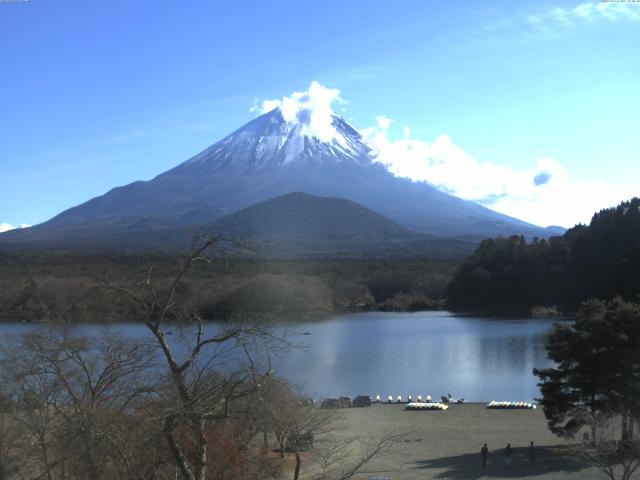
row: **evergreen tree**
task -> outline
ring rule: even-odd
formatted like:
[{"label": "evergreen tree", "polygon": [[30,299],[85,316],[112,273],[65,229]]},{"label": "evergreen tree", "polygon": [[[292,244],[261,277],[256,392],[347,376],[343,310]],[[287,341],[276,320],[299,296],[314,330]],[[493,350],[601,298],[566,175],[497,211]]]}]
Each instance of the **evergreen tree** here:
[{"label": "evergreen tree", "polygon": [[541,402],[550,430],[558,435],[571,437],[584,426],[593,424],[592,418],[599,413],[620,416],[622,423],[622,441],[633,428],[633,419],[640,416],[640,305],[626,302],[618,297],[608,302],[593,300],[583,303],[580,315],[573,325],[557,324],[549,336],[546,345],[548,356],[558,366],[545,369],[534,369],[534,374],[539,377],[542,396]]}]

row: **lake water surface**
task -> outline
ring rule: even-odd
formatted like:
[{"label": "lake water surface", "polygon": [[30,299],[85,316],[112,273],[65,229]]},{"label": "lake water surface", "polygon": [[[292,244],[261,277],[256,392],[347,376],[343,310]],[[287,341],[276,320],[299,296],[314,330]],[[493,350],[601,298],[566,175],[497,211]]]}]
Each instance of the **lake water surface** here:
[{"label": "lake water surface", "polygon": [[[447,394],[475,401],[503,400],[530,401],[539,396],[536,377],[532,376],[532,369],[551,365],[544,350],[544,338],[554,323],[551,319],[499,319],[471,316],[457,316],[448,312],[431,312],[401,313],[374,312],[342,315],[326,320],[293,325],[290,330],[302,334],[294,339],[308,347],[274,358],[275,375],[286,377],[316,398],[333,396],[366,394],[386,396],[430,395],[435,399]],[[130,336],[139,338],[148,335],[141,324],[120,324],[112,328]],[[17,333],[33,327],[22,324],[0,323],[0,334]],[[81,328],[91,330],[105,328],[95,325]]]},{"label": "lake water surface", "polygon": [[546,357],[544,346],[545,338],[554,322],[547,319],[495,319],[483,317],[457,316],[448,312],[431,312],[401,313],[376,312],[339,316],[327,321],[301,325],[296,328],[312,334],[300,338],[310,346],[306,351],[293,351],[287,357],[276,361],[276,372],[304,386],[307,391],[320,397],[342,395],[379,394],[384,398],[389,395],[431,395],[434,399],[451,392],[453,396],[478,401],[501,400],[524,401],[538,397],[537,377],[532,376],[532,369],[553,365]]}]

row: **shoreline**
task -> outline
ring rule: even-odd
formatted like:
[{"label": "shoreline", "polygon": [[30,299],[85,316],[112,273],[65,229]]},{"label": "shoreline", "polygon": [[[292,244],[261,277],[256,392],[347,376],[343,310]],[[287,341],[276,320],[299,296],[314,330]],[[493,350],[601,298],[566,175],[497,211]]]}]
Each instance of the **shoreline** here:
[{"label": "shoreline", "polygon": [[[504,311],[481,311],[473,312],[464,310],[457,310],[444,306],[417,309],[413,308],[403,309],[373,308],[357,308],[335,309],[331,311],[289,312],[278,314],[267,312],[254,312],[246,317],[250,320],[262,320],[265,324],[282,325],[301,324],[325,321],[329,321],[334,317],[346,315],[353,315],[371,313],[408,313],[435,312],[447,312],[456,317],[485,317],[497,320],[540,320],[571,321],[575,319],[575,314],[540,316],[536,316],[520,311],[516,312]],[[40,325],[112,325],[134,323],[135,319],[114,320],[110,319],[73,319],[69,320],[55,319],[29,318],[25,317],[12,319],[5,315],[8,312],[0,313],[0,324],[9,324],[14,323]],[[217,319],[208,318],[202,319],[206,323],[227,323],[233,320],[228,317],[221,317]],[[272,320],[275,316],[278,320]]]}]

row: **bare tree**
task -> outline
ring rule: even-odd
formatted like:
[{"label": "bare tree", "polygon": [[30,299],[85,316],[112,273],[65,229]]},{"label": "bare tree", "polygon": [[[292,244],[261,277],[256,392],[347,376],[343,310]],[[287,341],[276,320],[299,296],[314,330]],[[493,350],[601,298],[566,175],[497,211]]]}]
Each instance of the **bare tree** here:
[{"label": "bare tree", "polygon": [[15,478],[20,478],[20,475],[28,463],[29,459],[28,448],[28,443],[19,424],[16,421],[12,414],[12,409],[8,402],[3,399],[0,404],[0,480],[9,480]]},{"label": "bare tree", "polygon": [[[0,364],[0,382],[4,389],[2,407],[3,422],[10,422],[13,439],[9,443],[14,446],[19,445],[24,457],[29,460],[21,467],[41,468],[42,477],[51,480],[51,474],[48,466],[51,460],[52,427],[54,414],[53,405],[56,399],[56,388],[52,385],[53,379],[43,372],[37,373],[30,363],[28,369],[22,362],[24,351],[18,358],[14,347],[10,351],[3,349]],[[2,437],[6,437],[5,431]]]},{"label": "bare tree", "polygon": [[[110,333],[96,336],[81,335],[82,330],[42,329],[5,343],[0,355],[0,380],[7,390],[6,409],[0,412],[0,480],[18,478],[57,480],[164,480],[181,478],[187,480],[272,479],[278,477],[278,461],[267,454],[257,456],[256,437],[271,431],[278,438],[281,454],[292,453],[297,461],[293,477],[300,477],[304,449],[333,428],[332,414],[308,403],[282,380],[273,378],[270,357],[275,350],[290,348],[285,329],[270,329],[247,321],[207,324],[191,306],[181,282],[198,261],[207,261],[206,250],[218,242],[211,239],[187,259],[173,278],[154,280],[152,268],[139,286],[107,286],[127,298],[150,335],[140,342]],[[371,449],[343,445],[340,476],[334,468],[325,468],[322,478],[350,478],[392,441],[386,438]],[[337,465],[331,459],[323,464]]]},{"label": "bare tree", "polygon": [[[135,448],[127,448],[127,441],[143,430],[136,423],[143,423],[136,409],[155,395],[155,381],[151,371],[154,349],[148,345],[108,333],[91,338],[61,330],[48,329],[21,336],[4,348],[1,371],[5,385],[10,386],[9,394],[14,406],[12,420],[23,427],[23,435],[29,442],[32,459],[29,466],[32,474],[40,472],[35,478],[75,478],[79,479],[128,478],[155,478],[149,474],[154,465],[145,454],[135,454]],[[144,443],[138,436],[137,442]]]},{"label": "bare tree", "polygon": [[329,447],[313,459],[317,466],[317,473],[313,476],[314,480],[347,480],[352,478],[357,474],[373,474],[384,473],[381,469],[366,470],[372,460],[382,454],[407,437],[408,433],[388,433],[376,440],[363,444],[359,441],[354,439],[337,440],[330,443]]},{"label": "bare tree", "polygon": [[302,463],[301,451],[313,448],[316,436],[327,434],[333,427],[337,412],[317,408],[314,404],[310,403],[297,391],[290,386],[284,379],[276,378],[271,378],[265,387],[263,411],[263,420],[266,424],[265,428],[273,432],[278,442],[280,457],[284,457],[286,452],[292,452],[296,459],[293,479],[298,480]]},{"label": "bare tree", "polygon": [[[207,432],[219,422],[230,417],[233,404],[239,399],[252,394],[256,387],[252,380],[256,377],[257,351],[264,352],[267,359],[270,345],[284,343],[284,338],[276,336],[263,328],[250,325],[230,324],[222,326],[206,326],[197,311],[188,307],[184,298],[180,298],[179,289],[184,278],[196,262],[207,261],[206,252],[219,243],[221,239],[209,239],[189,257],[165,289],[156,288],[150,268],[143,289],[135,289],[116,286],[107,287],[122,293],[136,305],[139,318],[154,338],[163,356],[171,389],[165,396],[162,431],[181,477],[185,480],[204,480],[207,476],[207,465],[211,462],[209,446],[211,439]],[[267,364],[261,376],[267,376],[271,367]],[[247,361],[241,363],[238,353],[244,353]]]},{"label": "bare tree", "polygon": [[302,458],[300,452],[309,448],[313,448],[316,436],[325,434],[329,431],[335,418],[329,411],[319,409],[311,405],[299,405],[289,421],[289,431],[286,437],[286,447],[293,452],[296,460],[293,478],[293,480],[298,480],[302,463]]},{"label": "bare tree", "polygon": [[[278,450],[282,458],[289,452],[296,458],[292,479],[296,480],[300,478],[304,458],[308,457],[311,461],[311,466],[306,474],[307,478],[322,480],[346,480],[358,474],[367,473],[366,469],[372,460],[404,438],[406,433],[389,433],[366,444],[356,440],[344,440],[339,433],[342,418],[341,411],[333,409],[321,409],[307,399],[298,391],[281,378],[271,377],[264,388],[263,395],[264,403],[262,407],[261,416],[264,427],[273,433],[278,443]],[[316,441],[320,442],[320,448],[316,448]],[[303,455],[306,450],[309,454]]]},{"label": "bare tree", "polygon": [[588,463],[594,466],[612,480],[629,480],[640,466],[640,430],[637,419],[622,416],[611,412],[605,411],[596,413],[586,422],[586,426],[581,443],[573,446],[574,454]]}]

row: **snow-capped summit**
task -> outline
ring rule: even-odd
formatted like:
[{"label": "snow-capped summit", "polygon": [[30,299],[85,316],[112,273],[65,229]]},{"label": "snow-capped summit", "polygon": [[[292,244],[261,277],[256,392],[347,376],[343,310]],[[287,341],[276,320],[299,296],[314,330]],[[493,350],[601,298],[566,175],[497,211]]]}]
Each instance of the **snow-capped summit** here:
[{"label": "snow-capped summit", "polygon": [[363,140],[360,134],[344,120],[336,115],[332,115],[331,128],[328,135],[318,136],[313,128],[309,128],[310,116],[300,111],[294,121],[286,121],[280,108],[275,109],[255,119],[176,168],[175,172],[198,166],[201,173],[230,167],[243,168],[263,168],[276,165],[283,166],[296,162],[319,164],[333,161],[338,162],[352,161],[363,165],[371,163],[371,149]]}]

